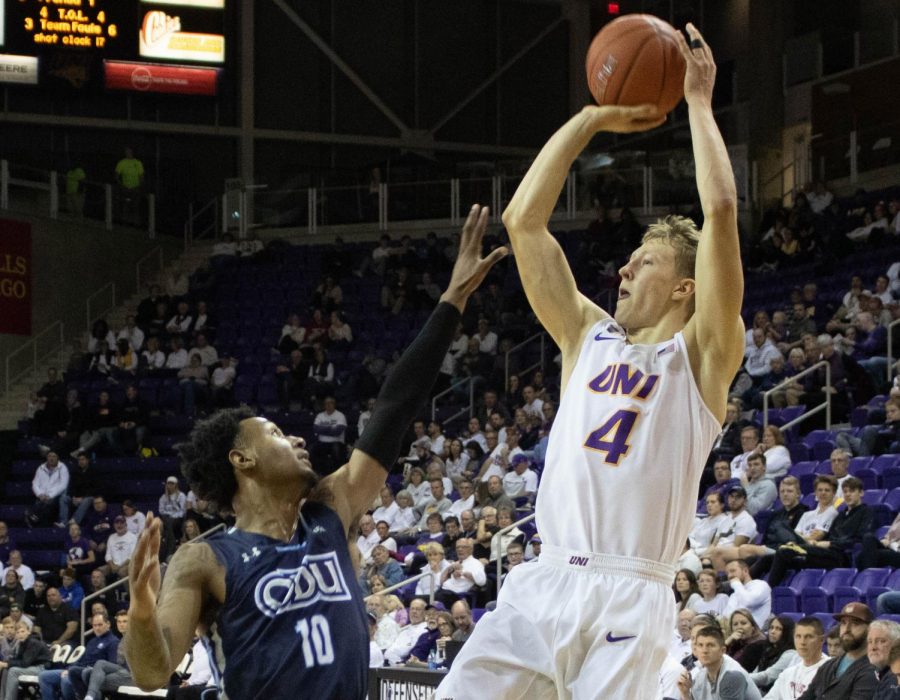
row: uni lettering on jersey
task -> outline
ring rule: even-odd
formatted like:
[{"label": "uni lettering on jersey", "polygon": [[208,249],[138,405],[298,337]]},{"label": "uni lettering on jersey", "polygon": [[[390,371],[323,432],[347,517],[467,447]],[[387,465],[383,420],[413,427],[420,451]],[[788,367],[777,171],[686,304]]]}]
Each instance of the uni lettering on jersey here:
[{"label": "uni lettering on jersey", "polygon": [[646,400],[656,388],[661,375],[655,374],[645,374],[639,368],[634,368],[628,363],[614,363],[604,368],[601,373],[589,382],[588,387],[590,391],[594,393],[625,396],[629,396],[642,400]]},{"label": "uni lettering on jersey", "polygon": [[258,608],[267,616],[273,618],[281,614],[310,606],[319,601],[334,602],[351,600],[351,594],[342,573],[337,555],[334,551],[321,554],[308,555],[297,568],[279,569],[260,578],[255,589],[255,601]]}]

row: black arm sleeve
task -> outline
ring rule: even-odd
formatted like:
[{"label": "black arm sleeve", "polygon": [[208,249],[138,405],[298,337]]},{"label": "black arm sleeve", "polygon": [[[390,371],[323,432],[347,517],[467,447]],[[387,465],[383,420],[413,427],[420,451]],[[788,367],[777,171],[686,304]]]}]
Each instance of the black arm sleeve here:
[{"label": "black arm sleeve", "polygon": [[354,446],[378,461],[388,471],[396,460],[400,452],[402,439],[409,425],[416,416],[429,396],[461,315],[457,308],[446,302],[440,302],[412,344],[407,348],[386,379],[378,395],[375,408],[363,434]]}]

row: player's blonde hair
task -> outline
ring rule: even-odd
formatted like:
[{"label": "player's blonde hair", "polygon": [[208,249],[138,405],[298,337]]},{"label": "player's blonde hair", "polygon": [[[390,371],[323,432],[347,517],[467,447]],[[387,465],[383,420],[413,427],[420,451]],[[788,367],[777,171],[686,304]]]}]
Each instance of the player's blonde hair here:
[{"label": "player's blonde hair", "polygon": [[674,248],[676,270],[681,277],[694,278],[695,272],[697,251],[700,235],[693,221],[686,217],[675,215],[670,215],[650,225],[642,240],[642,244],[651,241],[663,241]]}]

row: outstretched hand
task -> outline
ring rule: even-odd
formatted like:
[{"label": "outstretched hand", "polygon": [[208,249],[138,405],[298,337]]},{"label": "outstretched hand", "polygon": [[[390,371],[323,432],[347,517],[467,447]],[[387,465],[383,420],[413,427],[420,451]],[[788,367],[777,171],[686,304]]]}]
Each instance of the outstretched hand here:
[{"label": "outstretched hand", "polygon": [[[685,99],[690,105],[692,101],[699,100],[711,105],[713,89],[715,83],[716,67],[710,47],[705,41],[699,31],[692,23],[688,23],[685,28],[691,40],[691,46],[679,30],[675,32],[679,47],[686,64],[684,91]],[[699,42],[695,49],[690,47]]]},{"label": "outstretched hand", "polygon": [[454,305],[462,312],[470,295],[478,288],[493,265],[508,254],[506,246],[497,248],[485,257],[482,257],[482,244],[489,217],[489,208],[475,204],[472,208],[462,230],[458,254],[447,289],[441,297],[441,301],[445,301]]},{"label": "outstretched hand", "polygon": [[161,576],[159,556],[161,537],[161,521],[153,516],[152,512],[148,512],[144,529],[133,552],[130,570],[130,604],[129,615],[148,620],[155,612],[161,584]]}]

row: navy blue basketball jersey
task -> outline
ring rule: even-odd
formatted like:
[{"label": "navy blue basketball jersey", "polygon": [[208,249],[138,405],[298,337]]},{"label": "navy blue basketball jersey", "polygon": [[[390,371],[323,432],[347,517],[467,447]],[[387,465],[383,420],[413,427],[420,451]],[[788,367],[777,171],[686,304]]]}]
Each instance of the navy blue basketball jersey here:
[{"label": "navy blue basketball jersey", "polygon": [[319,700],[353,700],[366,698],[369,651],[368,627],[361,593],[350,558],[344,526],[335,512],[321,503],[307,502],[302,508],[295,538],[288,543],[233,528],[206,540],[226,570],[226,600],[218,615],[217,626],[225,661],[224,690],[230,700],[296,700],[301,697]]}]

